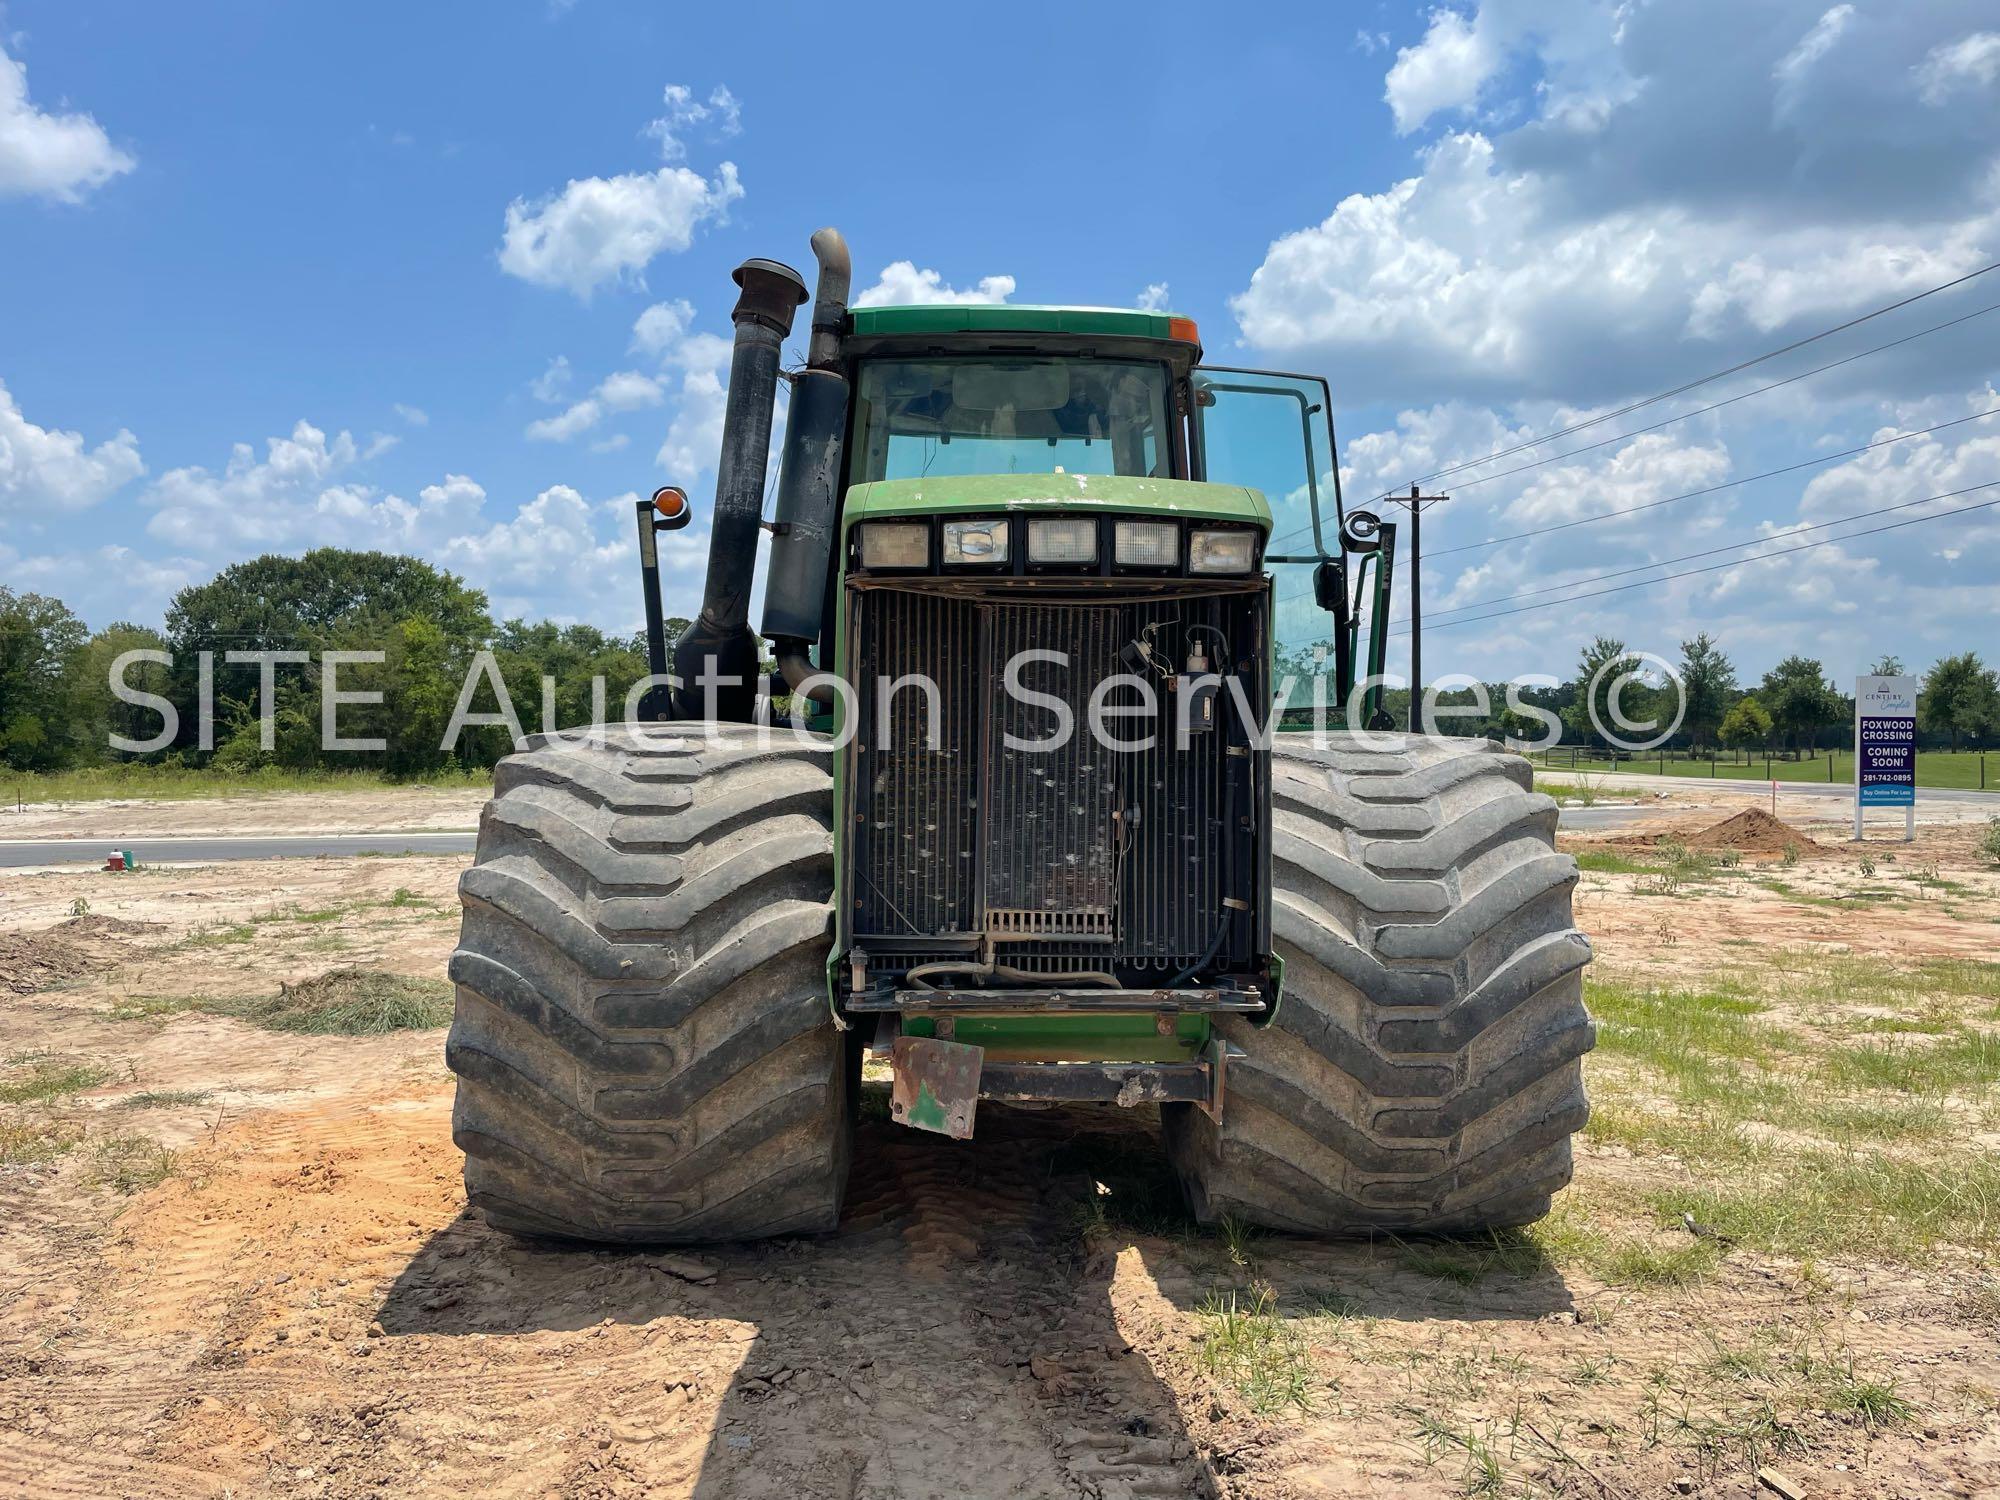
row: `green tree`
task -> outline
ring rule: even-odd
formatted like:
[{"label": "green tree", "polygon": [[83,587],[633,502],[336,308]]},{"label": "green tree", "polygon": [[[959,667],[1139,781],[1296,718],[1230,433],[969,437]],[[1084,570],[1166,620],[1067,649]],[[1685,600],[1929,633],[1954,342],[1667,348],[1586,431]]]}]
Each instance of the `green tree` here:
[{"label": "green tree", "polygon": [[1924,728],[1934,733],[1949,733],[1953,750],[1958,750],[1963,735],[1983,736],[2000,721],[2000,682],[1994,670],[1985,666],[1975,651],[1938,659],[1923,676],[1918,699],[1918,718]]},{"label": "green tree", "polygon": [[1771,717],[1754,695],[1746,694],[1736,701],[1722,719],[1718,732],[1722,743],[1733,749],[1747,749],[1769,744],[1773,728]]},{"label": "green tree", "polygon": [[1679,667],[1685,706],[1683,726],[1697,749],[1711,739],[1729,706],[1729,698],[1736,689],[1735,668],[1705,630],[1691,640],[1681,642],[1682,658]]},{"label": "green tree", "polygon": [[[115,735],[129,742],[148,742],[160,734],[164,725],[158,709],[120,699],[113,691],[114,680],[121,680],[129,695],[140,692],[173,699],[172,667],[156,661],[129,661],[120,677],[114,679],[114,668],[120,657],[135,651],[167,652],[168,640],[156,629],[121,621],[94,634],[83,647],[78,660],[77,723],[82,740],[80,759],[133,758],[129,753],[114,750],[110,739]],[[152,752],[155,759],[166,751]]]},{"label": "green tree", "polygon": [[1906,676],[1906,669],[1900,658],[1892,654],[1885,654],[1867,669],[1867,675],[1886,676]]},{"label": "green tree", "polygon": [[1765,674],[1756,694],[1770,718],[1775,732],[1795,751],[1803,742],[1812,743],[1820,730],[1843,719],[1846,702],[1826,680],[1820,661],[1796,655],[1788,656]]},{"label": "green tree", "polygon": [[[296,558],[270,554],[229,566],[208,583],[181,590],[166,613],[174,657],[175,698],[183,708],[182,745],[191,745],[199,653],[212,652],[217,752],[230,764],[247,765],[270,759],[293,766],[321,763],[321,652],[332,648],[402,653],[397,670],[345,665],[338,670],[341,689],[389,691],[391,680],[415,702],[431,703],[440,687],[434,680],[419,685],[413,674],[439,671],[469,656],[490,638],[493,628],[483,593],[418,558],[322,547]],[[343,738],[389,738],[399,749],[374,759],[384,764],[407,752],[411,771],[437,762],[435,737],[426,761],[415,724],[371,731],[359,727],[371,722],[370,706],[342,706],[338,719]],[[314,659],[306,664],[279,664],[273,672],[273,749],[260,746],[261,669],[254,663],[228,663],[229,651],[305,651]],[[343,753],[333,758],[341,765],[368,765],[369,757]],[[397,722],[386,707],[371,716],[379,727]],[[406,633],[407,622],[422,622],[437,633]]]},{"label": "green tree", "polygon": [[88,636],[83,622],[58,599],[34,593],[20,593],[0,585],[0,763],[19,770],[50,769],[75,759],[83,740],[77,720],[81,652]]},{"label": "green tree", "polygon": [[1615,664],[1627,658],[1627,648],[1622,640],[1599,636],[1580,653],[1576,679],[1568,687],[1572,695],[1561,711],[1566,737],[1574,742],[1591,743],[1601,738],[1592,717],[1591,684],[1596,679],[1597,719],[1608,725],[1612,722],[1605,713],[1609,686],[1620,674]]}]

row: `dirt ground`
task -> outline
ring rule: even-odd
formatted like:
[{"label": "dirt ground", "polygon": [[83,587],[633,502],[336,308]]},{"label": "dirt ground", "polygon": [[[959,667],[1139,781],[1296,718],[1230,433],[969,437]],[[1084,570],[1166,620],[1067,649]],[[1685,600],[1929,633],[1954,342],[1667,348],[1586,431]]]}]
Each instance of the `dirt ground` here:
[{"label": "dirt ground", "polygon": [[364,792],[251,792],[223,797],[176,800],[103,799],[69,803],[0,803],[0,839],[75,839],[107,840],[198,835],[241,836],[431,830],[472,830],[488,794],[483,788],[406,786],[384,786]]},{"label": "dirt ground", "polygon": [[[2000,1307],[1985,1246],[1943,1245],[1913,1260],[1788,1255],[1726,1245],[1695,1278],[1620,1273],[1684,1253],[1691,1231],[1632,1206],[1637,1188],[1674,1178],[1677,1161],[1588,1135],[1549,1234],[1482,1248],[1312,1241],[1196,1231],[1162,1205],[1154,1121],[1138,1113],[981,1108],[977,1139],[961,1144],[900,1130],[866,1104],[844,1226],[830,1236],[668,1255],[549,1247],[497,1235],[464,1210],[439,1030],[356,1037],[274,1033],[215,1010],[342,965],[437,977],[455,938],[457,858],[280,860],[117,876],[78,871],[0,877],[0,1091],[0,1321],[0,1492],[39,1495],[394,1495],[838,1497],[1653,1495],[2000,1496]],[[1917,845],[1855,851],[1831,823],[1802,827],[1825,850],[1749,855],[1712,891],[1714,872],[1590,871],[1578,893],[1601,973],[1633,984],[1693,975],[1772,949],[1878,956],[1902,965],[1996,957],[2000,884],[1968,825],[1924,828]],[[477,797],[393,809],[402,826],[471,826]],[[1564,1254],[1565,1235],[1586,1211],[1626,1258]],[[213,808],[187,803],[145,818],[147,832],[217,829]],[[1651,830],[1572,844],[1600,856],[1654,859]],[[226,831],[297,830],[296,814],[245,802]],[[354,806],[315,826],[380,827],[385,808]],[[1844,893],[1894,888],[1857,909]]]}]

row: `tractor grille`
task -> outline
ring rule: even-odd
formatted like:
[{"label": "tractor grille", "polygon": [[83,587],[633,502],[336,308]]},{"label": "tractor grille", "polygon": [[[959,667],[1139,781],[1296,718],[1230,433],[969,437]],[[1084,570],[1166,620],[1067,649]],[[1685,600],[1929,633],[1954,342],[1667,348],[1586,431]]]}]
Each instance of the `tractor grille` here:
[{"label": "tractor grille", "polygon": [[[1154,739],[1149,749],[1121,750],[1102,745],[1089,729],[1090,694],[1101,680],[1127,671],[1119,652],[1147,630],[1163,661],[1186,661],[1190,627],[1222,627],[1226,604],[1215,597],[1139,603],[1034,602],[884,587],[858,591],[853,615],[859,720],[854,766],[851,932],[876,972],[947,958],[971,959],[989,938],[998,963],[1023,973],[1112,972],[1126,983],[1159,982],[1195,964],[1210,948],[1222,919],[1225,733],[1219,728],[1192,735],[1185,750],[1174,744],[1174,696],[1156,676],[1156,717],[1106,715],[1107,732],[1121,740]],[[1022,750],[1005,742],[1052,740],[1058,715],[1026,694],[1041,694],[1067,707],[1074,729],[1060,745]],[[886,735],[878,729],[886,684],[914,674],[937,683],[934,709],[916,685],[890,693]],[[1007,663],[1028,651],[1061,652],[1070,662],[1023,661],[1012,696],[1003,684]],[[1144,705],[1137,687],[1123,683],[1107,693],[1106,709]]]}]

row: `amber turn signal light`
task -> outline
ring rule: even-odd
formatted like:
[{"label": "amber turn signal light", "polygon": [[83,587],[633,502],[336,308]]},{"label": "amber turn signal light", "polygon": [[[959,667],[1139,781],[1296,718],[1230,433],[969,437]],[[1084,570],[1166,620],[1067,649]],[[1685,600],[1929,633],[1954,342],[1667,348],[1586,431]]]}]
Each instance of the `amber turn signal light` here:
[{"label": "amber turn signal light", "polygon": [[679,529],[691,521],[692,509],[685,491],[675,486],[664,486],[655,491],[650,502],[655,510],[659,529]]}]

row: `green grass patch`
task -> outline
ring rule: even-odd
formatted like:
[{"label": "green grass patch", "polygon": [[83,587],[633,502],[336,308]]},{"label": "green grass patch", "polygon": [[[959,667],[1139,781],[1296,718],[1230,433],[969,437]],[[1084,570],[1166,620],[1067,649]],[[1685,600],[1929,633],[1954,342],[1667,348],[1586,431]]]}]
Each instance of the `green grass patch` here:
[{"label": "green grass patch", "polygon": [[450,1022],[453,1005],[453,988],[444,981],[357,968],[340,968],[312,980],[282,987],[278,994],[235,1004],[231,1013],[269,1030],[311,1034],[374,1035],[396,1031],[442,1027]]},{"label": "green grass patch", "polygon": [[1651,874],[1659,869],[1656,862],[1609,850],[1583,850],[1574,856],[1581,871],[1589,873],[1628,875]]},{"label": "green grass patch", "polygon": [[275,1031],[308,1034],[374,1035],[403,1030],[432,1029],[450,1024],[454,989],[445,981],[344,966],[311,980],[282,986],[276,994],[256,997],[129,997],[112,1010],[113,1019],[150,1019],[192,1012],[229,1016]]},{"label": "green grass patch", "polygon": [[1291,1409],[1311,1411],[1317,1383],[1306,1342],[1290,1321],[1277,1313],[1269,1290],[1259,1289],[1245,1293],[1234,1289],[1209,1295],[1197,1309],[1205,1324],[1197,1351],[1198,1362],[1209,1375],[1238,1393],[1260,1415]]},{"label": "green grass patch", "polygon": [[1838,1047],[1830,1051],[1821,1064],[1825,1077],[1836,1086],[1888,1090],[1906,1094],[1937,1094],[1960,1090],[1987,1091],[2000,1081],[2000,1036],[1961,1026],[1935,1040],[1893,1036],[1880,1041]]},{"label": "green grass patch", "polygon": [[2000,1161],[1972,1153],[1934,1153],[1915,1159],[1851,1151],[1812,1150],[1771,1155],[1758,1170],[1719,1173],[1690,1161],[1697,1185],[1675,1186],[1650,1195],[1648,1202],[1664,1221],[1677,1221],[1683,1213],[1744,1244],[1776,1252],[1917,1259],[1944,1242],[1988,1252],[2000,1247]]},{"label": "green grass patch", "polygon": [[111,1076],[108,1070],[95,1065],[54,1060],[37,1061],[23,1074],[0,1081],[0,1104],[40,1103],[49,1101],[95,1087]]},{"label": "green grass patch", "polygon": [[128,1195],[155,1187],[177,1173],[178,1154],[152,1138],[136,1134],[121,1133],[98,1138],[91,1142],[87,1180],[96,1185],[109,1187],[122,1194]]},{"label": "green grass patch", "polygon": [[1710,1278],[1721,1258],[1721,1247],[1713,1240],[1689,1236],[1684,1243],[1626,1240],[1609,1243],[1593,1260],[1594,1267],[1609,1283],[1638,1288],[1680,1288],[1698,1284]]},{"label": "green grass patch", "polygon": [[123,763],[47,773],[8,773],[0,778],[0,792],[23,803],[68,803],[120,799],[189,800],[281,792],[369,792],[397,786],[452,788],[485,788],[491,785],[491,772],[485,768],[435,771],[415,780],[398,780],[374,771],[294,770],[270,767],[247,770]]},{"label": "green grass patch", "polygon": [[[1850,751],[1822,752],[1807,760],[1791,760],[1756,757],[1748,763],[1666,758],[1664,775],[1703,780],[1759,782],[1809,782],[1854,785],[1854,761]],[[1979,789],[1982,784],[1978,752],[1918,751],[1914,771],[1915,783],[1919,788]],[[1661,759],[1641,756],[1614,764],[1607,760],[1579,757],[1548,762],[1532,757],[1539,773],[1547,764],[1557,774],[1587,779],[1600,778],[1597,789],[1616,792],[1620,775],[1631,774],[1654,776],[1664,774]],[[2000,754],[1987,754],[1984,785],[1989,789],[2000,788]]]}]

